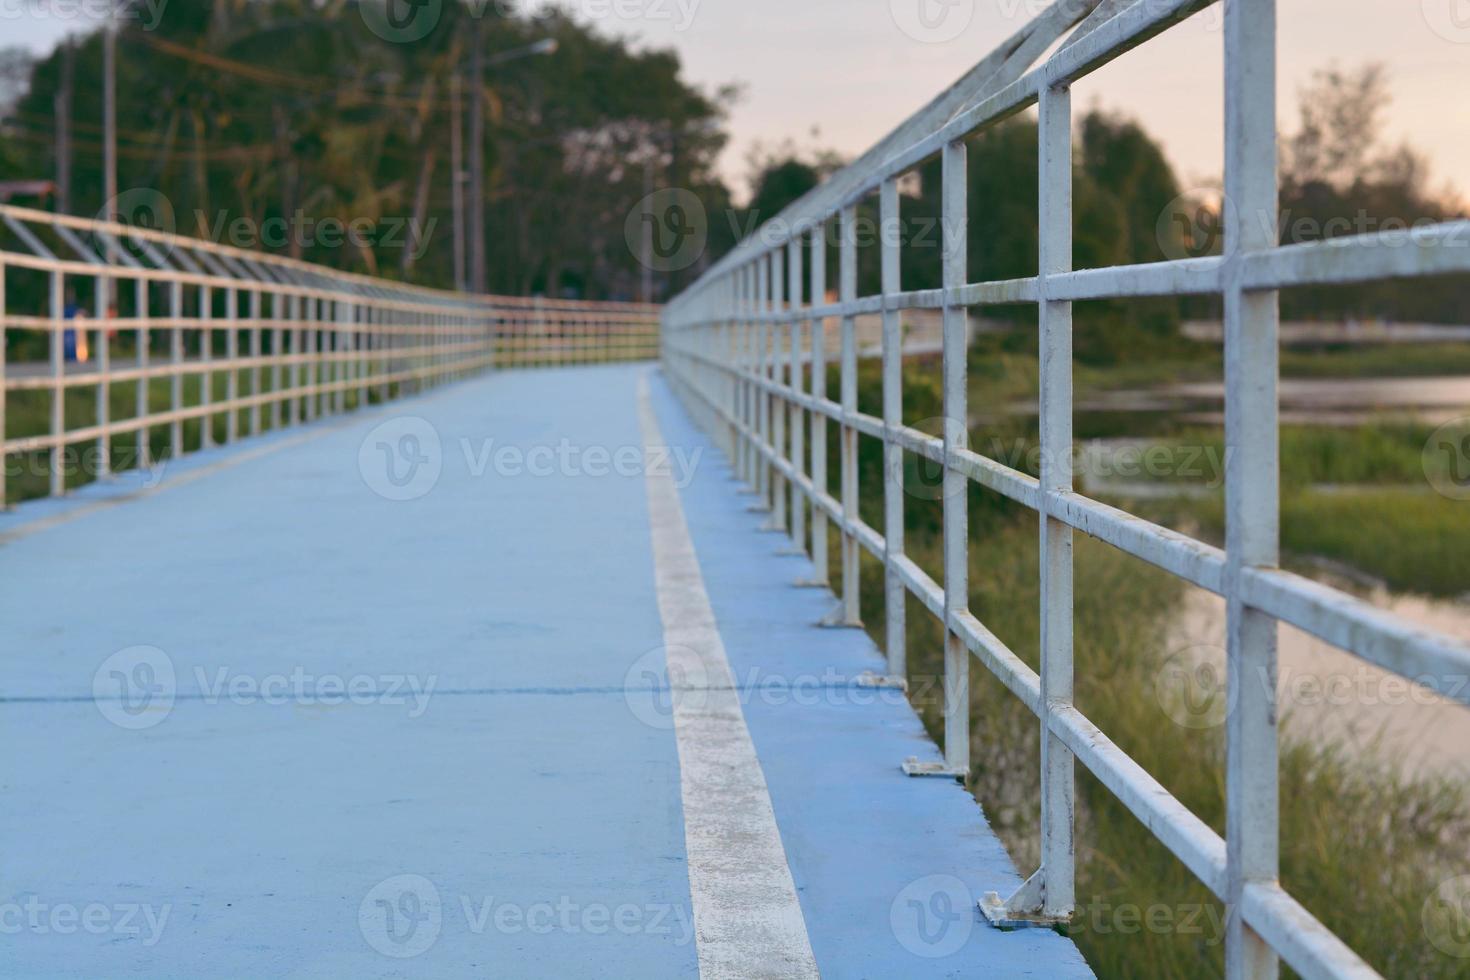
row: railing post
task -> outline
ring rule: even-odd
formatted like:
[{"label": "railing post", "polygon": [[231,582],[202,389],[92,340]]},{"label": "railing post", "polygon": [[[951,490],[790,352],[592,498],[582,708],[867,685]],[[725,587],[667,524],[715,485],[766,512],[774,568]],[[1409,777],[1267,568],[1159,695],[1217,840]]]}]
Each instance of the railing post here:
[{"label": "railing post", "polygon": [[350,314],[349,304],[342,299],[333,302],[335,328],[333,332],[334,354],[334,363],[333,378],[336,389],[334,393],[334,409],[337,414],[345,413],[347,406],[347,388],[350,382],[349,339],[345,325]]},{"label": "railing post", "polygon": [[[771,404],[773,461],[785,460],[787,456],[786,427],[788,392],[786,385],[784,352],[790,325],[783,317],[785,310],[783,287],[783,264],[784,250],[778,247],[772,249],[767,255],[769,266],[771,329],[770,379],[772,383]],[[778,470],[773,469],[771,502],[773,510],[768,529],[783,532],[787,527],[787,481]]]},{"label": "railing post", "polygon": [[[728,451],[733,470],[738,476],[739,468],[739,454],[742,441],[739,429],[739,375],[728,371],[720,371],[724,401],[726,428],[728,432]],[[733,275],[725,280],[727,317],[724,323],[722,348],[725,368],[739,371],[739,340],[738,279]]]},{"label": "railing post", "polygon": [[251,291],[249,316],[251,321],[250,338],[250,356],[252,361],[250,390],[252,397],[252,403],[249,413],[249,431],[251,435],[257,435],[261,432],[262,407],[259,399],[262,393],[262,369],[260,363],[263,353],[263,328],[262,324],[263,304],[262,292],[258,288]]},{"label": "railing post", "polygon": [[789,404],[790,447],[793,478],[790,482],[791,536],[797,551],[804,552],[807,543],[805,496],[801,481],[806,469],[804,439],[804,411],[798,399],[804,391],[802,356],[805,322],[797,319],[801,305],[802,283],[802,242],[800,234],[794,234],[787,247],[788,261],[787,289],[791,316],[789,373],[792,398]]},{"label": "railing post", "polygon": [[93,302],[97,320],[96,339],[98,382],[96,396],[96,420],[99,431],[96,479],[106,478],[111,472],[110,398],[111,394],[109,324],[111,281],[107,276],[97,276],[95,282],[96,295]]},{"label": "railing post", "polygon": [[170,408],[174,416],[170,426],[170,448],[172,456],[176,461],[184,456],[183,421],[177,414],[183,410],[184,393],[183,387],[184,347],[183,306],[183,283],[175,280],[170,282],[170,321],[171,325],[170,344]]},{"label": "railing post", "polygon": [[238,289],[232,286],[226,289],[226,336],[225,355],[229,368],[226,380],[226,401],[229,406],[226,415],[226,445],[235,442],[238,436],[238,416],[239,380],[238,357]]},{"label": "railing post", "polygon": [[387,331],[391,324],[385,310],[375,307],[370,310],[370,329],[375,339],[373,345],[375,355],[371,369],[376,371],[378,377],[379,399],[380,403],[385,403],[389,400],[390,384],[388,377],[392,369],[393,336]]},{"label": "railing post", "polygon": [[968,478],[957,469],[954,451],[968,446],[967,373],[967,311],[955,294],[968,280],[968,177],[966,144],[962,141],[947,144],[942,154],[942,282],[944,289],[942,370],[944,430],[944,465],[942,483],[943,556],[946,622],[944,660],[944,748],[946,768],[968,780],[970,765],[970,654],[958,631],[958,619],[969,612],[969,587]]},{"label": "railing post", "polygon": [[838,623],[847,626],[860,626],[859,542],[853,529],[859,518],[859,491],[857,462],[858,434],[853,421],[857,411],[857,364],[855,315],[851,308],[857,297],[856,207],[848,206],[842,210],[840,218],[839,277],[840,302],[846,305],[841,318],[840,391],[842,422],[840,432],[840,474],[843,520],[841,557],[842,561],[843,587]]},{"label": "railing post", "polygon": [[288,299],[288,312],[291,336],[291,362],[289,366],[290,387],[291,397],[288,402],[288,424],[293,426],[300,422],[304,413],[304,406],[301,391],[305,369],[304,358],[305,334],[303,315],[303,297],[293,293]]},{"label": "railing post", "polygon": [[319,410],[319,394],[317,390],[320,374],[318,356],[319,344],[318,323],[318,300],[313,296],[304,296],[303,301],[303,316],[305,343],[304,347],[306,379],[306,385],[303,397],[303,414],[306,421],[312,421],[317,417]]},{"label": "railing post", "polygon": [[769,462],[765,452],[770,446],[770,423],[771,393],[765,385],[769,378],[767,359],[768,355],[769,266],[763,257],[755,261],[756,288],[754,310],[756,325],[756,394],[759,448],[755,456],[756,470],[756,487],[761,508],[770,507],[771,474]]},{"label": "railing post", "polygon": [[273,430],[279,430],[282,426],[285,405],[282,394],[286,372],[286,331],[283,326],[288,314],[288,300],[281,292],[272,292],[272,360],[271,425]]},{"label": "railing post", "polygon": [[[51,382],[50,431],[52,443],[50,459],[50,492],[53,497],[65,494],[64,442],[65,424],[65,367],[64,344],[65,318],[63,273],[56,271],[49,275],[51,326],[50,364]],[[73,335],[79,340],[81,335],[78,328]]]},{"label": "railing post", "polygon": [[1226,562],[1228,712],[1226,726],[1227,927],[1225,952],[1227,980],[1273,980],[1279,973],[1278,958],[1266,942],[1242,920],[1244,888],[1252,882],[1274,882],[1278,875],[1277,623],[1268,614],[1245,605],[1240,596],[1240,573],[1252,567],[1276,567],[1279,558],[1278,295],[1275,291],[1245,292],[1241,280],[1244,255],[1277,246],[1276,0],[1227,0],[1225,7],[1225,58],[1226,126],[1224,294],[1226,409]]},{"label": "railing post", "polygon": [[742,435],[740,477],[745,484],[754,490],[757,480],[757,460],[754,436],[758,428],[758,414],[753,375],[756,359],[756,328],[754,317],[756,292],[752,267],[746,264],[738,270],[741,321],[739,325],[740,341],[739,379],[740,385],[740,416],[744,427]]},{"label": "railing post", "polygon": [[200,379],[200,405],[203,410],[200,415],[201,431],[201,449],[214,446],[213,417],[209,410],[212,404],[212,373],[210,369],[212,358],[212,290],[210,286],[199,286],[199,342],[201,371],[198,375]]},{"label": "railing post", "polygon": [[[150,368],[150,347],[151,343],[149,282],[140,277],[134,282],[136,331],[136,367],[139,373],[135,394],[135,413],[140,421],[150,416],[151,379],[148,375]],[[151,465],[151,429],[144,424],[135,431],[136,465],[140,469]]]},{"label": "railing post", "polygon": [[[811,415],[811,475],[815,492],[812,503],[812,523],[811,552],[814,565],[813,586],[827,586],[829,579],[828,519],[826,510],[819,504],[819,495],[828,494],[827,444],[828,417],[823,411],[813,411]],[[812,233],[810,263],[810,303],[814,308],[826,304],[826,223],[817,223]],[[814,317],[811,322],[811,389],[814,400],[824,402],[827,395],[825,328],[826,319]]]},{"label": "railing post", "polygon": [[1041,849],[1042,900],[1040,911],[1045,918],[1066,920],[1073,910],[1075,870],[1074,813],[1075,781],[1073,754],[1051,728],[1056,708],[1072,706],[1074,687],[1073,642],[1073,532],[1070,526],[1050,516],[1053,503],[1073,489],[1072,303],[1048,297],[1048,277],[1072,271],[1072,125],[1070,88],[1060,87],[1042,90],[1040,112],[1040,265],[1042,293],[1040,305],[1040,419],[1042,508],[1040,518],[1041,600],[1042,804]]},{"label": "railing post", "polygon": [[351,344],[355,355],[354,362],[355,379],[357,383],[357,399],[356,408],[360,411],[368,406],[369,374],[368,346],[370,338],[367,332],[367,317],[371,309],[363,304],[351,303],[352,321]]},{"label": "railing post", "polygon": [[888,676],[895,680],[906,679],[906,589],[897,565],[904,555],[903,449],[896,433],[902,422],[902,332],[900,311],[896,308],[894,296],[901,291],[899,214],[900,205],[897,179],[889,178],[881,184],[879,233],[881,262],[882,326],[882,390],[884,489],[884,540],[885,648]]}]

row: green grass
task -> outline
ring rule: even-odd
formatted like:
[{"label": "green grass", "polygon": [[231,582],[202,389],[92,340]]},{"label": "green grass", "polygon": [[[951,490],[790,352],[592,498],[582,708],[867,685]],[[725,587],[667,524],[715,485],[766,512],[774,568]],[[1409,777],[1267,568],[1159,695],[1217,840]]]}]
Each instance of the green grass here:
[{"label": "green grass", "polygon": [[[1305,488],[1320,484],[1427,487],[1422,451],[1434,427],[1417,422],[1386,419],[1356,426],[1320,426],[1282,425],[1279,445],[1282,486],[1289,489]],[[1166,436],[1158,436],[1149,441],[1172,459],[1182,461],[1199,450],[1210,460],[1225,460],[1224,432],[1219,428],[1186,427]],[[1211,472],[1184,472],[1166,469],[1151,475],[1164,482],[1189,483],[1216,476]]]},{"label": "green grass", "polygon": [[[1384,489],[1336,493],[1305,490],[1283,496],[1281,511],[1281,545],[1288,558],[1324,558],[1355,568],[1383,581],[1392,590],[1446,598],[1463,597],[1470,589],[1470,503],[1444,498],[1429,489]],[[1223,538],[1223,515],[1219,501],[1198,501],[1191,509],[1210,537]]]},{"label": "green grass", "polygon": [[1317,350],[1287,349],[1281,353],[1281,372],[1284,377],[1313,378],[1354,378],[1470,375],[1470,343],[1450,343],[1373,345],[1329,348]]},{"label": "green grass", "polygon": [[[50,454],[46,451],[6,456],[5,498],[8,505],[49,494]],[[51,392],[43,390],[9,392],[5,407],[5,436],[10,439],[50,432]],[[72,444],[63,458],[67,489],[74,489],[95,480],[101,449],[95,441]],[[94,386],[67,388],[64,407],[67,430],[89,427],[97,422],[98,389]],[[109,408],[113,422],[136,418],[138,381],[124,381],[110,385]],[[139,432],[125,432],[112,437],[109,467],[116,472],[134,467],[140,456]],[[148,459],[156,461],[175,455],[168,423],[151,426],[148,432]],[[148,405],[151,413],[167,412],[172,405],[171,378],[154,378],[148,385]],[[203,445],[204,421],[198,417],[182,421],[183,452],[194,452]],[[186,375],[183,380],[181,405],[186,408],[200,405],[203,388],[201,375]],[[216,371],[211,377],[212,402],[221,403],[227,398],[228,372]],[[224,444],[228,429],[227,412],[217,412],[209,419],[215,443]],[[250,372],[241,370],[237,388],[242,397],[250,394]],[[249,409],[237,412],[237,434],[248,433]],[[261,410],[262,432],[271,429],[272,406],[264,405]],[[272,370],[262,370],[262,391],[272,391]],[[347,409],[357,408],[358,391],[346,391]],[[376,385],[369,389],[369,401],[376,400]]]}]

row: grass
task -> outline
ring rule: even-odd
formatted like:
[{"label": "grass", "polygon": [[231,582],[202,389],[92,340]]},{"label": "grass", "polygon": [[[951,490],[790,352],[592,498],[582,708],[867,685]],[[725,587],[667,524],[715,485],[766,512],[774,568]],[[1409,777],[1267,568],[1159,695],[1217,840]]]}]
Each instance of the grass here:
[{"label": "grass", "polygon": [[[1427,488],[1423,449],[1435,427],[1416,422],[1386,419],[1355,426],[1322,426],[1282,425],[1279,445],[1282,486],[1291,490],[1321,485],[1394,486]],[[1206,428],[1189,426],[1149,440],[1150,446],[1160,447],[1166,459],[1182,461],[1200,450],[1203,459],[1225,460],[1224,431],[1219,427]],[[1180,470],[1164,468],[1143,475],[1171,483],[1188,483],[1215,478],[1218,474],[1196,467]]]},{"label": "grass", "polygon": [[[1383,488],[1346,492],[1302,490],[1283,495],[1281,509],[1281,546],[1288,559],[1324,558],[1358,570],[1384,582],[1390,590],[1450,599],[1464,596],[1470,588],[1470,558],[1470,504],[1441,496],[1428,489]],[[1225,531],[1222,502],[1217,499],[1150,505],[1150,515],[1169,524],[1196,521],[1205,537],[1219,543]]]},{"label": "grass", "polygon": [[1470,344],[1450,342],[1426,344],[1399,344],[1332,347],[1320,349],[1287,349],[1282,352],[1280,361],[1282,376],[1304,378],[1356,378],[1470,375]]},{"label": "grass", "polygon": [[[5,502],[10,505],[49,494],[50,453],[42,451],[6,456]],[[5,436],[10,439],[50,432],[51,393],[45,389],[9,392],[5,406]],[[95,441],[70,445],[62,459],[68,490],[93,482],[99,469],[100,448]],[[94,385],[67,388],[64,411],[68,431],[96,424],[98,390]],[[114,472],[131,468],[139,462],[140,436],[138,431],[114,434],[110,449],[110,467]],[[109,407],[111,419],[116,422],[136,417],[138,381],[125,381],[110,385]],[[148,427],[148,459],[161,460],[177,454],[170,445],[170,426],[166,423]],[[151,413],[166,412],[172,406],[171,378],[154,378],[148,385],[148,405]],[[182,421],[183,452],[193,452],[203,445],[204,421],[198,417]],[[186,408],[200,405],[203,386],[200,374],[184,376],[181,405]],[[217,404],[227,399],[228,372],[218,370],[211,375],[212,401]],[[218,412],[209,417],[215,443],[224,444],[228,430],[227,412]],[[237,388],[242,396],[250,394],[250,371],[241,370]],[[237,433],[248,433],[249,409],[237,412]],[[272,407],[264,404],[261,410],[262,432],[271,429]],[[262,371],[262,392],[272,391],[273,372],[269,368]],[[351,389],[345,393],[348,410],[357,407],[359,391]],[[369,388],[369,401],[377,400],[376,384]]]}]

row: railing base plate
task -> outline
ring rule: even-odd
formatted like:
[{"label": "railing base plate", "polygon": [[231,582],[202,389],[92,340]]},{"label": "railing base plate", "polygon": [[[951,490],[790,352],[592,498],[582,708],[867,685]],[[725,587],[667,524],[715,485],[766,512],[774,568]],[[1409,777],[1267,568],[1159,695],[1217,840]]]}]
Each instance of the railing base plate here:
[{"label": "railing base plate", "polygon": [[979,909],[991,926],[1003,931],[1013,931],[1021,929],[1036,928],[1052,929],[1070,924],[1071,916],[1050,916],[1040,912],[1019,913],[1011,910],[997,892],[992,891],[986,893],[984,897],[978,904]]},{"label": "railing base plate", "polygon": [[898,676],[878,674],[872,671],[865,671],[856,678],[857,687],[868,688],[896,688],[906,692],[908,688],[908,683],[906,679]]},{"label": "railing base plate", "polygon": [[942,762],[921,762],[915,757],[909,757],[903,764],[902,769],[906,775],[916,778],[930,778],[935,777],[953,779],[962,783],[968,774],[964,770],[953,768]]}]

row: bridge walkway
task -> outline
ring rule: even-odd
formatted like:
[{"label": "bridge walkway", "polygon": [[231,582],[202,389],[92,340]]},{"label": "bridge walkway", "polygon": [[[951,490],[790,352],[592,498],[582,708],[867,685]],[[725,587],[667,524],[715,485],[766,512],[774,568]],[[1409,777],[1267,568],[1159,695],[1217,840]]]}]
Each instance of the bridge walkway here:
[{"label": "bridge walkway", "polygon": [[792,587],[812,569],[751,513],[721,456],[685,416],[654,368],[645,364],[491,374],[384,407],[197,454],[158,474],[132,475],[0,515],[0,622],[4,623],[0,837],[0,973],[7,977],[871,977],[1090,977],[1073,944],[1049,931],[994,932],[972,905],[986,890],[1009,894],[1021,880],[969,794],[951,782],[905,778],[902,759],[939,757],[906,701],[855,682],[883,662],[864,632],[815,627],[833,600],[824,590]]}]

